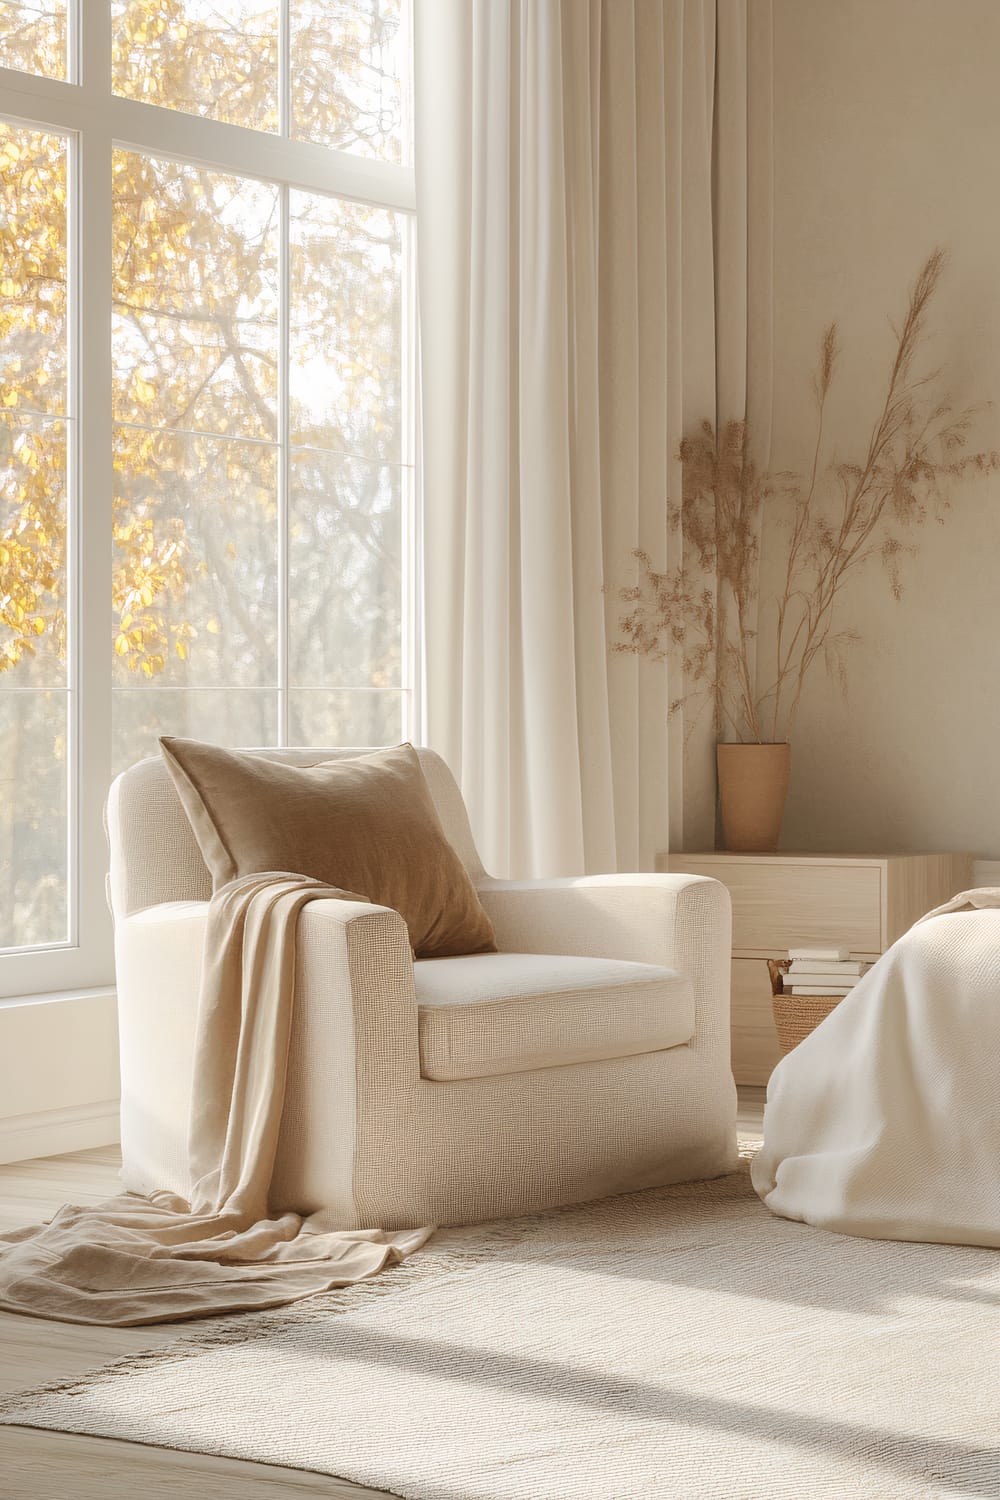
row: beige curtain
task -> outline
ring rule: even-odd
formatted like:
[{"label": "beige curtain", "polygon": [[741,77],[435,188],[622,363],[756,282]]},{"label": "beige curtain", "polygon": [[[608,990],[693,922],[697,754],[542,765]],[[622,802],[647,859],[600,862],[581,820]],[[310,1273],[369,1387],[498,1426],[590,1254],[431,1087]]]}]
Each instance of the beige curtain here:
[{"label": "beige curtain", "polygon": [[619,611],[612,590],[631,576],[630,552],[639,545],[663,561],[680,540],[667,534],[666,495],[677,482],[676,448],[685,423],[745,410],[748,362],[767,365],[769,313],[767,258],[748,233],[750,198],[761,200],[759,245],[769,247],[768,133],[747,123],[769,120],[770,0],[416,0],[417,163],[422,377],[426,740],[448,760],[461,781],[487,867],[498,874],[527,876],[652,867],[657,850],[711,840],[714,797],[707,745],[666,719],[670,693],[664,670],[609,651]]}]

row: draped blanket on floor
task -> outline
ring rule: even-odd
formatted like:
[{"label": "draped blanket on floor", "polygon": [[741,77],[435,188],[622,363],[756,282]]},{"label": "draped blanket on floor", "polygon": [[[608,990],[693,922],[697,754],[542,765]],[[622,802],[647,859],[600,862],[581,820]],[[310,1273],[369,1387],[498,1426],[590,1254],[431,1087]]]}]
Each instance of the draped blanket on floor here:
[{"label": "draped blanket on floor", "polygon": [[190,1202],[164,1191],[145,1197],[125,1194],[93,1207],[65,1206],[50,1223],[0,1235],[0,1309],[71,1322],[123,1326],[150,1324],[274,1306],[367,1278],[423,1245],[431,1229],[392,1233],[338,1230],[319,1212],[305,1218],[290,1212],[270,1218],[268,1198],[282,1112],[294,993],[295,935],[299,911],[312,899],[366,899],[297,875],[280,872],[246,876],[224,885],[211,900],[199,1007],[189,1136]]},{"label": "draped blanket on floor", "polygon": [[821,1026],[779,1063],[769,1083],[763,1146],[752,1167],[753,1186],[772,1212],[823,1228],[859,1236],[1000,1247],[1000,887],[965,892],[921,919],[886,952]]}]

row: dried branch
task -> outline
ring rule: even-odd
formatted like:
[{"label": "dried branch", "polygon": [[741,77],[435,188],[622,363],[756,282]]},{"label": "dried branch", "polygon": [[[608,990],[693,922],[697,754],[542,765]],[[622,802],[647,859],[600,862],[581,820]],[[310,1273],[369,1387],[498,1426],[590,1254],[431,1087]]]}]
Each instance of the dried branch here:
[{"label": "dried branch", "polygon": [[[856,631],[835,628],[836,608],[848,581],[873,558],[880,561],[893,600],[903,597],[903,564],[919,550],[905,535],[933,518],[943,523],[954,484],[972,474],[994,472],[1000,465],[996,451],[965,453],[975,409],[954,410],[950,396],[940,391],[941,371],[917,373],[917,362],[927,331],[928,311],[946,265],[940,248],[925,261],[910,292],[903,321],[896,330],[884,397],[860,461],[824,462],[824,419],[840,353],[835,322],[823,332],[813,384],[817,422],[808,476],[760,473],[751,460],[748,424],[731,421],[718,432],[707,420],[681,442],[682,482],[680,503],[667,503],[671,528],[681,536],[682,562],[660,573],[646,552],[637,550],[638,582],[617,590],[618,601],[627,606],[613,650],[677,664],[685,686],[669,707],[676,714],[694,697],[710,696],[719,733],[750,741],[788,739],[798,715],[806,682],[815,663],[822,660],[830,680],[847,693],[846,652],[861,640]],[[784,512],[785,550],[780,593],[767,602],[774,608],[770,679],[762,687],[757,637],[759,538],[764,509],[775,500]]]}]

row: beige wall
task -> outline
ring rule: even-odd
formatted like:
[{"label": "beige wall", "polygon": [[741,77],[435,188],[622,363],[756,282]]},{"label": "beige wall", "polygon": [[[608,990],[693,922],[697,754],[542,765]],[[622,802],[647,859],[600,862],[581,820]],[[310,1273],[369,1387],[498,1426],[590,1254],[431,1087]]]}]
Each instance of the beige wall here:
[{"label": "beige wall", "polygon": [[[948,362],[954,391],[963,404],[992,398],[997,406],[977,423],[978,445],[1000,447],[1000,0],[775,0],[774,155],[775,414],[773,460],[780,467],[799,467],[807,460],[813,415],[807,379],[820,330],[834,316],[840,319],[843,352],[829,425],[837,455],[848,458],[854,436],[870,426],[892,346],[886,315],[898,312],[923,257],[938,243],[950,250],[950,266],[936,304],[934,359]],[[967,850],[996,859],[1000,848],[1000,476],[961,486],[944,528],[932,524],[919,533],[922,554],[907,568],[905,598],[894,605],[877,565],[846,594],[840,620],[865,636],[852,655],[846,705],[822,676],[812,682],[793,740],[793,775],[782,842],[786,848]],[[765,574],[776,553],[773,529],[765,537]]]},{"label": "beige wall", "polygon": [[0,1163],[82,1149],[118,1140],[119,1080],[116,998],[113,990],[91,990],[0,1002]]}]

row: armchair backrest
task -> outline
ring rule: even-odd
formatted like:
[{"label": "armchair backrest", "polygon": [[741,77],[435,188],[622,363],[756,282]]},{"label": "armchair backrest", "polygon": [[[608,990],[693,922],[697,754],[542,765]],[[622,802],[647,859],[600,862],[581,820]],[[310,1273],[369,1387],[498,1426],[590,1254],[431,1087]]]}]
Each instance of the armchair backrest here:
[{"label": "armchair backrest", "polygon": [[[211,880],[172,781],[160,756],[140,762],[117,777],[111,787],[105,816],[110,848],[109,900],[116,920],[157,903],[180,900],[207,900],[211,894]],[[474,880],[484,874],[461,793],[447,765],[435,752],[418,747],[421,765],[446,835]],[[288,764],[305,765],[368,753],[361,749],[269,748],[245,752]]]}]

